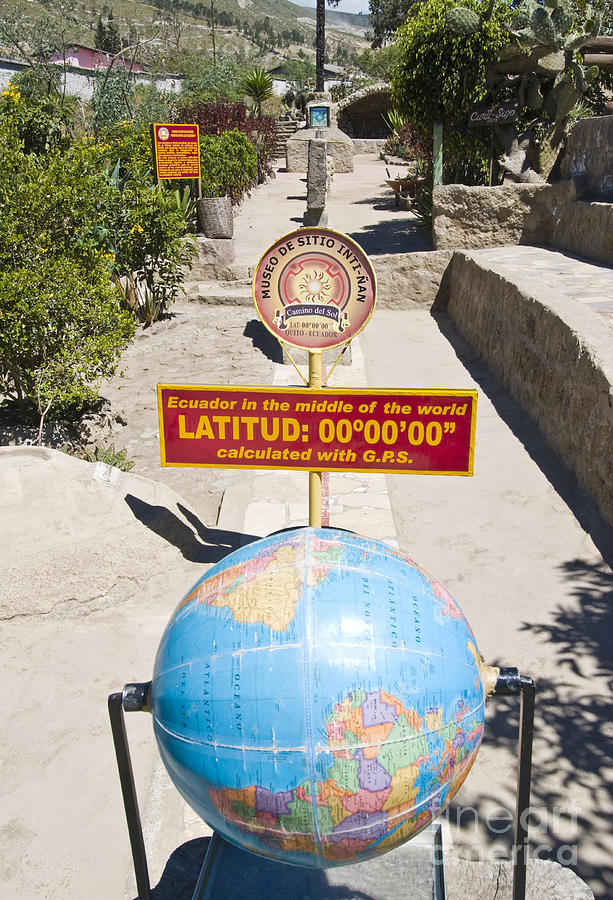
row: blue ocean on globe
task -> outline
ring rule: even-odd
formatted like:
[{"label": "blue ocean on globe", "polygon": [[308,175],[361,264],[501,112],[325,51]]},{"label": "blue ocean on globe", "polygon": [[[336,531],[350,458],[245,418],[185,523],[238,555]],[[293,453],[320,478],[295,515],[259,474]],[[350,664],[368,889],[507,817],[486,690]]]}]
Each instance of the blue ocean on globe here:
[{"label": "blue ocean on globe", "polygon": [[385,544],[341,530],[301,528],[264,538],[232,553],[207,571],[178,605],[161,639],[151,684],[153,723],[160,754],[173,782],[191,807],[220,835],[243,848],[290,864],[321,868],[361,861],[392,849],[417,834],[445,807],[462,783],[477,755],[483,733],[485,693],[482,666],[474,636],[463,614],[445,587],[411,559]]}]

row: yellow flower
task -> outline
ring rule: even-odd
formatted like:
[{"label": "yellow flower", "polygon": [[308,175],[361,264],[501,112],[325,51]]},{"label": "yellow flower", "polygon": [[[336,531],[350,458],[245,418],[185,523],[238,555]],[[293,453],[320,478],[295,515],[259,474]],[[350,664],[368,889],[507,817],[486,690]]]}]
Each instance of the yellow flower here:
[{"label": "yellow flower", "polygon": [[143,233],[143,228],[139,225],[134,225],[130,230],[130,234],[132,234],[135,232]]}]

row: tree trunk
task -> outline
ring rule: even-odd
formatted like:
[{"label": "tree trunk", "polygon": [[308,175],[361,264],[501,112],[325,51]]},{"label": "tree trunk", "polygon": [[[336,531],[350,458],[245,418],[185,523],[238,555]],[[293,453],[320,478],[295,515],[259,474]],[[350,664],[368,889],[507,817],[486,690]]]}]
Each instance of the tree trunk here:
[{"label": "tree trunk", "polygon": [[316,92],[324,92],[324,68],[325,46],[325,0],[317,0],[316,15]]}]

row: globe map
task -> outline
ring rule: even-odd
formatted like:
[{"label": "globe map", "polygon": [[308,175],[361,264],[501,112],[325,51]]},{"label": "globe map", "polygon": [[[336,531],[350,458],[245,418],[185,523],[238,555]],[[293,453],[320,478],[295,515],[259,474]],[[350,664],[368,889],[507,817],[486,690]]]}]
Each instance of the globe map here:
[{"label": "globe map", "polygon": [[209,570],[181,601],[164,632],[155,663],[151,692],[154,729],[160,753],[173,782],[193,809],[222,836],[245,849],[292,864],[322,868],[364,860],[398,846],[426,827],[454,796],[474,761],[482,738],[485,698],[481,663],[474,636],[463,614],[445,587],[415,562],[387,545],[340,530],[303,528],[265,538],[232,553]]}]

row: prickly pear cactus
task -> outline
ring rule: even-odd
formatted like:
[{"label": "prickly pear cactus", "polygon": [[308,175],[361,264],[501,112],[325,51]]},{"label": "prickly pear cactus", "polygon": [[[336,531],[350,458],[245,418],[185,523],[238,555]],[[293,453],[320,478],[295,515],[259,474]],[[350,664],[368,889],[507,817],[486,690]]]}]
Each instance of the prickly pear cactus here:
[{"label": "prickly pear cactus", "polygon": [[448,11],[446,15],[446,24],[448,29],[454,34],[460,36],[464,36],[476,33],[481,28],[481,20],[477,13],[470,9],[459,6]]},{"label": "prickly pear cactus", "polygon": [[537,41],[546,46],[555,46],[556,42],[556,28],[548,11],[544,7],[540,6],[533,11],[530,20],[530,27]]},{"label": "prickly pear cactus", "polygon": [[[509,25],[509,42],[500,53],[500,74],[496,74],[496,63],[489,83],[492,96],[508,96],[509,86],[518,90],[522,107],[526,112],[532,111],[534,119],[526,125],[526,134],[539,133],[531,157],[538,160],[540,174],[546,177],[552,167],[564,141],[568,117],[598,73],[597,67],[586,68],[575,59],[575,53],[589,40],[599,34],[600,19],[590,6],[586,6],[583,32],[573,31],[573,18],[566,0],[548,0],[542,5],[533,0],[523,0],[511,13],[512,19]],[[513,176],[523,169],[513,157]],[[516,149],[521,142],[515,140],[513,145]],[[518,67],[512,66],[515,59]]]}]

